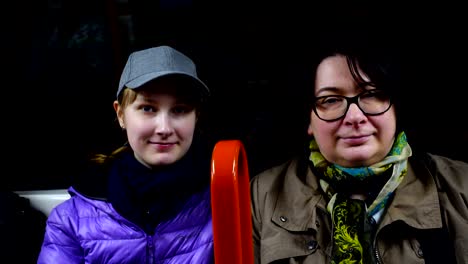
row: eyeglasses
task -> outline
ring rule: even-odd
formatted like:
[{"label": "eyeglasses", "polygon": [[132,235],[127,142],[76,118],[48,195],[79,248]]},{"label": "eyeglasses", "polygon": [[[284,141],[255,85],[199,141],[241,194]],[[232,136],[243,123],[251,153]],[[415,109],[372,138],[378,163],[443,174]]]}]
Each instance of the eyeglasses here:
[{"label": "eyeglasses", "polygon": [[313,110],[320,119],[326,121],[335,121],[344,117],[349,108],[352,103],[355,103],[364,114],[373,116],[382,114],[389,110],[392,104],[390,96],[385,93],[384,91],[376,89],[367,90],[353,97],[349,97],[338,95],[333,95],[316,97],[313,106]]}]

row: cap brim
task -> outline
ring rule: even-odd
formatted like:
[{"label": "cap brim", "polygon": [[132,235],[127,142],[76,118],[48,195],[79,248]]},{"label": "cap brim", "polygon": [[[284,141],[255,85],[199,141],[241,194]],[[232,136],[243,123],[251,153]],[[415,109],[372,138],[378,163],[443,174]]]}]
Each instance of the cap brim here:
[{"label": "cap brim", "polygon": [[180,75],[188,78],[191,79],[200,86],[205,93],[210,94],[210,93],[209,89],[206,84],[199,79],[193,76],[183,72],[167,71],[166,72],[162,71],[163,72],[150,73],[143,75],[140,76],[126,83],[125,86],[131,89],[136,89],[151,81],[153,81],[157,79],[169,76]]}]

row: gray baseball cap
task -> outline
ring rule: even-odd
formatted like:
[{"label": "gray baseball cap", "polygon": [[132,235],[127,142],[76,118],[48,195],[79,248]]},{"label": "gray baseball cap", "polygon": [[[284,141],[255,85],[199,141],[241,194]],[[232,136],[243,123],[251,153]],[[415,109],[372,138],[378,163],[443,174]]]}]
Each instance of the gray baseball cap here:
[{"label": "gray baseball cap", "polygon": [[188,77],[193,80],[195,85],[202,89],[206,94],[209,94],[209,89],[205,83],[198,78],[194,62],[188,57],[182,53],[168,46],[160,46],[131,53],[127,61],[120,79],[118,90],[116,96],[118,97],[125,87],[132,89],[138,88],[152,80],[166,76],[177,75]]}]

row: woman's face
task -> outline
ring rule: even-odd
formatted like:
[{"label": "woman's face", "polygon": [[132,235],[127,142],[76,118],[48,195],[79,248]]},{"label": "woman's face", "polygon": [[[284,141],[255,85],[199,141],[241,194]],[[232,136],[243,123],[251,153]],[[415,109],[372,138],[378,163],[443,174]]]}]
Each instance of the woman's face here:
[{"label": "woman's face", "polygon": [[128,141],[134,152],[135,156],[140,162],[149,167],[171,164],[181,159],[188,151],[192,143],[197,119],[196,110],[194,106],[178,97],[171,91],[170,83],[160,83],[165,87],[153,89],[147,89],[138,92],[135,100],[123,108],[116,102],[113,103],[121,126],[126,130]]},{"label": "woman's face", "polygon": [[[326,121],[319,119],[315,112],[311,111],[310,123],[308,129],[308,134],[314,137],[324,158],[330,162],[345,167],[355,167],[368,166],[380,161],[387,155],[391,148],[393,143],[396,130],[396,114],[393,106],[387,111],[379,115],[371,116],[365,115],[354,103],[350,105],[344,117],[335,121]],[[364,91],[356,82],[353,78],[348,66],[346,57],[339,55],[335,55],[324,59],[318,66],[315,78],[315,96],[340,95],[352,97]],[[365,80],[366,76],[361,72]]]}]

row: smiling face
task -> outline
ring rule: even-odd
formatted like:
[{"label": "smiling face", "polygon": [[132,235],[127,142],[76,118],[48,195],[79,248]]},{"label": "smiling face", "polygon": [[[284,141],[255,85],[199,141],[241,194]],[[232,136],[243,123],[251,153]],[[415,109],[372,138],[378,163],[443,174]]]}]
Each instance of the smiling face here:
[{"label": "smiling face", "polygon": [[124,92],[136,95],[133,101],[121,105],[116,101],[114,105],[120,125],[126,130],[128,141],[135,154],[136,159],[145,165],[151,167],[171,164],[181,159],[187,152],[192,144],[197,118],[195,103],[185,97],[181,97],[175,92],[177,89],[172,82],[159,82],[156,84],[149,84],[143,90],[139,89],[136,91],[126,89]]},{"label": "smiling face", "polygon": [[[324,158],[330,162],[345,167],[355,167],[368,166],[380,161],[387,155],[393,145],[396,129],[396,114],[393,106],[387,111],[382,114],[373,116],[367,115],[362,112],[357,105],[353,103],[350,106],[344,117],[335,121],[326,121],[319,119],[315,112],[311,111],[311,116],[308,130],[308,134],[314,137]],[[324,59],[318,66],[315,78],[315,97],[331,95],[340,95],[352,97],[364,91],[364,89],[376,89],[373,87],[361,87],[355,80],[350,72],[346,57],[341,55],[335,55]],[[360,72],[365,81],[369,81],[364,73]]]}]

